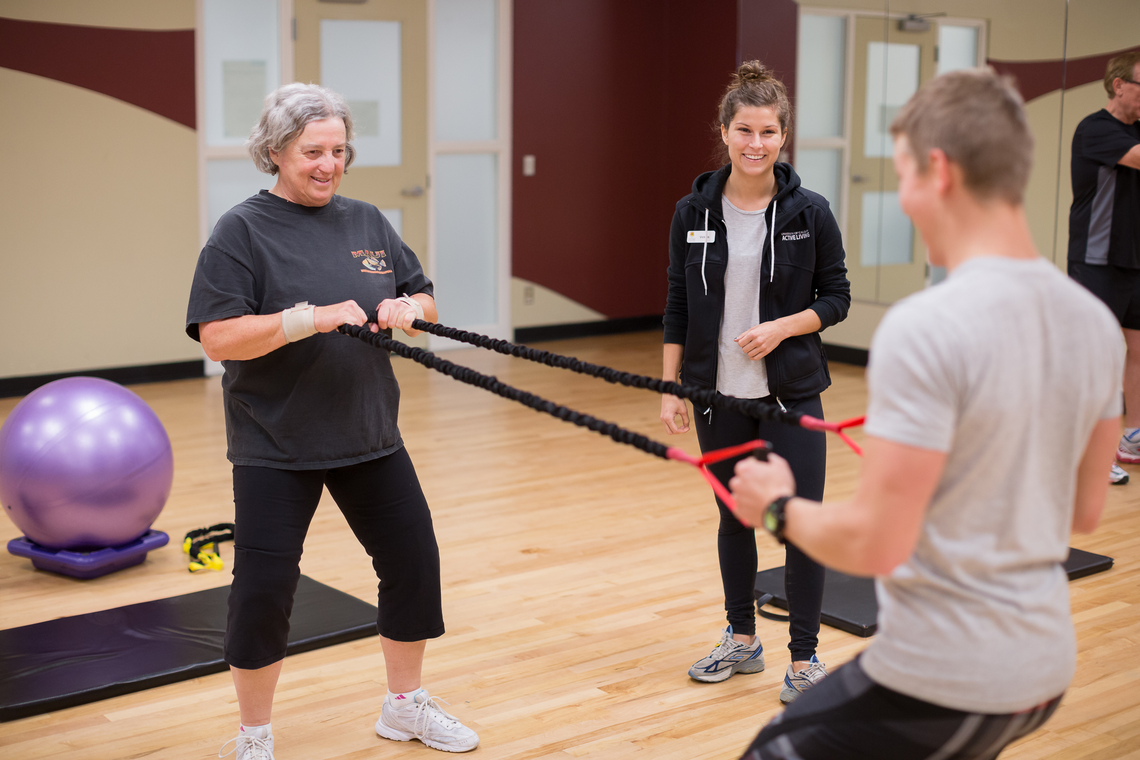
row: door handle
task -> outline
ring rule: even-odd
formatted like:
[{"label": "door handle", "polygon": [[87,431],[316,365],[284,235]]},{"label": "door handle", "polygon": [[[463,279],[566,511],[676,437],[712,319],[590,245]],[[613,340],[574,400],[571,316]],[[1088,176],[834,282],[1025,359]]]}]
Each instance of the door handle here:
[{"label": "door handle", "polygon": [[424,193],[424,187],[416,185],[416,186],[404,188],[400,191],[402,196],[413,198],[422,196]]},{"label": "door handle", "polygon": [[856,174],[851,176],[851,183],[861,183],[866,181],[866,178],[862,175]]}]

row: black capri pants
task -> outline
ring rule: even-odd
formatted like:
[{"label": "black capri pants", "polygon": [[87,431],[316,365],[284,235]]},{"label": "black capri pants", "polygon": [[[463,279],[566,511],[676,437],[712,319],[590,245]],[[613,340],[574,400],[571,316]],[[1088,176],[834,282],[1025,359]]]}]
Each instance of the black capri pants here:
[{"label": "black capri pants", "polygon": [[[694,408],[696,430],[702,453],[758,439],[768,440],[776,453],[788,461],[795,478],[798,496],[818,501],[823,498],[826,466],[826,439],[824,433],[776,422],[764,422],[727,410],[715,408],[710,415]],[[720,517],[718,532],[718,551],[727,618],[735,633],[755,635],[755,585],[758,559],[754,529],[744,527],[718,498]],[[816,653],[825,574],[823,567],[788,542],[785,560],[785,592],[788,602],[790,625],[789,649],[793,661],[807,661]],[[785,409],[823,419],[822,398],[818,395],[784,402]],[[733,474],[734,466],[741,456],[710,465],[709,469],[726,487]],[[775,404],[773,396],[762,401]]]},{"label": "black capri pants", "polygon": [[873,682],[862,669],[859,656],[801,696],[762,730],[740,760],[994,760],[1006,746],[1043,726],[1060,704],[1061,695],[1022,712],[1007,714],[970,713],[943,707],[896,692]]},{"label": "black capri pants", "polygon": [[234,466],[235,527],[233,577],[228,602],[228,615],[224,646],[225,662],[242,670],[266,667],[284,657],[304,540],[325,485],[370,558],[379,580],[377,633],[395,641],[420,641],[444,634],[440,584],[440,560],[430,512],[408,453],[402,448],[388,455],[355,465],[325,470],[287,470],[249,466]]}]

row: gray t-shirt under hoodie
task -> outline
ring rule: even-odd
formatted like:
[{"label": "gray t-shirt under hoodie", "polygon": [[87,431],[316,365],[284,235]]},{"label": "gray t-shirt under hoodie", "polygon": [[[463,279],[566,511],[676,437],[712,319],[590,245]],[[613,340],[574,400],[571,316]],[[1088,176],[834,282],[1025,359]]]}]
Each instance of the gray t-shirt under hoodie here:
[{"label": "gray t-shirt under hoodie", "polygon": [[722,195],[722,206],[727,235],[728,253],[724,278],[725,302],[719,335],[718,362],[716,381],[717,390],[724,395],[753,399],[769,396],[765,359],[751,360],[734,339],[759,324],[759,297],[762,255],[767,232],[764,210],[746,211],[738,208]]}]

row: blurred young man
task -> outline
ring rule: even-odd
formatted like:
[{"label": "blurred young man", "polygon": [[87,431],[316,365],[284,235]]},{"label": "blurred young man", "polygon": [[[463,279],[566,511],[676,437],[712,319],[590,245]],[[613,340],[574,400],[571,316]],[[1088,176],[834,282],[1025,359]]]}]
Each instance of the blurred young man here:
[{"label": "blurred young man", "polygon": [[865,456],[859,487],[850,502],[822,504],[796,497],[791,472],[780,457],[740,462],[731,485],[743,518],[794,544],[823,564],[853,575],[877,576],[878,636],[862,654],[811,690],[763,729],[744,756],[752,760],[993,758],[1009,743],[1038,728],[1055,710],[1075,671],[1076,645],[1063,563],[1071,531],[1090,532],[1098,523],[1109,484],[1104,477],[1119,436],[1123,347],[1116,321],[1105,305],[1037,255],[1021,205],[1031,163],[1032,142],[1021,99],[1011,85],[990,71],[972,70],[945,74],[922,87],[892,123],[900,203],[925,239],[931,264],[949,269],[947,281],[897,303],[883,319],[870,350]]}]

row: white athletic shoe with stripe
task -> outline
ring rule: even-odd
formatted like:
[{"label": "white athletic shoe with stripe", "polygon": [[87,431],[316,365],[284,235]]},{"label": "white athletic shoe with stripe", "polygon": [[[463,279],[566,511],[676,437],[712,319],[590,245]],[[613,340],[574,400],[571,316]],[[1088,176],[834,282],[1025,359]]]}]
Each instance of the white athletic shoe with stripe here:
[{"label": "white athletic shoe with stripe", "polygon": [[430,696],[426,690],[422,689],[415,694],[411,704],[397,708],[386,696],[381,714],[375,725],[376,733],[382,737],[396,741],[406,741],[417,739],[429,747],[446,752],[465,752],[475,749],[479,743],[478,735],[440,707],[437,698]]},{"label": "white athletic shoe with stripe", "polygon": [[[238,736],[224,744],[218,754],[218,758],[224,758],[236,752],[236,760],[274,760],[274,740],[271,734],[263,736],[258,731],[249,732],[242,728]],[[231,743],[235,743],[235,747],[224,754],[221,750],[225,750]]]},{"label": "white athletic shoe with stripe", "polygon": [[1113,463],[1110,472],[1110,485],[1123,485],[1128,483],[1129,479],[1129,474],[1115,463]]}]

